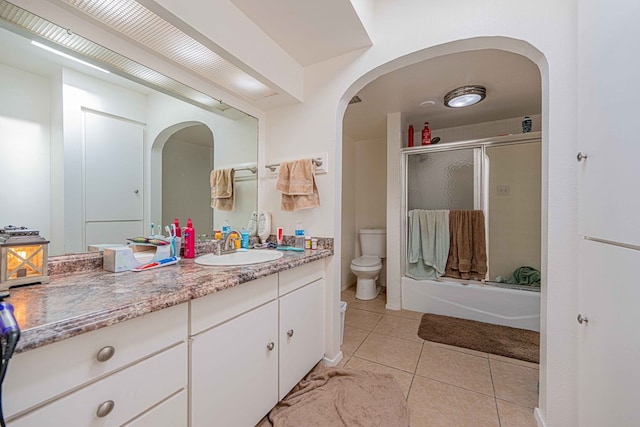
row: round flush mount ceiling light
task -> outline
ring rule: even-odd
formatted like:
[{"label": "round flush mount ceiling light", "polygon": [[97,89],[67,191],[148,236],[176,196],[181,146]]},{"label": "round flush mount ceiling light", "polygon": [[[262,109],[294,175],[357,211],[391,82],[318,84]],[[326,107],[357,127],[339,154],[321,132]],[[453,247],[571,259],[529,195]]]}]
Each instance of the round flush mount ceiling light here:
[{"label": "round flush mount ceiling light", "polygon": [[476,85],[470,85],[464,86],[452,90],[445,95],[444,102],[447,107],[455,108],[459,108],[473,105],[483,100],[486,96],[486,89],[484,86]]}]

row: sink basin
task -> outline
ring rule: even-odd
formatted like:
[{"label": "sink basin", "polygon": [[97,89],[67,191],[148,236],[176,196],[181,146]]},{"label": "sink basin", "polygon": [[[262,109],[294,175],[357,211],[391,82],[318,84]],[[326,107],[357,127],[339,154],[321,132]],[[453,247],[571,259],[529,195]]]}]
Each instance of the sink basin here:
[{"label": "sink basin", "polygon": [[271,261],[281,258],[284,254],[280,251],[270,250],[248,250],[250,251],[235,252],[230,254],[220,255],[209,254],[203,255],[195,259],[195,263],[198,264],[208,266],[233,266],[254,264]]}]

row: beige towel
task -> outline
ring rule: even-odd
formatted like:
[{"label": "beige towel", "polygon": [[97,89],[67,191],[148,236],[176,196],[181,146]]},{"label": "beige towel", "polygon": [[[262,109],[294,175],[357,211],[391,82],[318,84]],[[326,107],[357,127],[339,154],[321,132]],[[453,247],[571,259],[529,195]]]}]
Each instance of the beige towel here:
[{"label": "beige towel", "polygon": [[314,174],[314,167],[312,159],[304,159],[291,162],[281,162],[276,187],[276,189],[282,193],[281,208],[284,211],[294,211],[302,209],[312,208],[320,206],[320,201]]},{"label": "beige towel", "polygon": [[450,248],[444,275],[449,277],[465,279],[483,280],[486,276],[487,270],[487,263],[485,230],[484,213],[478,210],[472,211],[459,210],[461,211],[450,211],[449,225],[450,233]]},{"label": "beige towel", "polygon": [[337,426],[388,427],[409,427],[408,407],[402,391],[395,379],[390,374],[380,374],[364,370],[341,368],[326,368],[319,364],[280,402],[258,426],[263,427],[333,427]]},{"label": "beige towel", "polygon": [[235,172],[233,168],[228,169],[221,169],[213,170],[210,175],[211,195],[211,206],[212,208],[224,211],[231,211],[234,209],[235,193]]}]

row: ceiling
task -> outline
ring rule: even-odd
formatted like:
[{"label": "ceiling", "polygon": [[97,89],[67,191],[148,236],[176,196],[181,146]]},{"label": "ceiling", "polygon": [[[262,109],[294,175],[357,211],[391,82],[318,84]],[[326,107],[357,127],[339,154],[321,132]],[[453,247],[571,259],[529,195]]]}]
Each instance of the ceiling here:
[{"label": "ceiling", "polygon": [[[383,75],[357,93],[363,102],[349,105],[344,118],[343,131],[354,140],[374,139],[386,135],[386,114],[402,111],[408,123],[419,129],[429,120],[432,130],[541,113],[541,78],[537,66],[525,57],[500,50],[478,50],[438,57]],[[371,45],[370,39],[350,0],[325,0],[321,2],[307,1],[274,0],[267,2],[258,2],[251,0],[230,0],[237,7],[299,63],[304,66]],[[461,109],[454,109],[443,106],[443,97],[450,90],[466,84],[480,84],[487,88],[487,98],[477,105]],[[435,101],[431,106],[420,106],[421,101]]]},{"label": "ceiling", "polygon": [[239,9],[302,66],[306,66],[326,60],[360,48],[368,47],[372,44],[368,34],[350,0],[295,1],[284,0],[257,1],[253,0],[230,0]]},{"label": "ceiling", "polygon": [[[386,114],[403,112],[408,124],[413,124],[417,131],[422,128],[425,121],[429,121],[431,129],[439,129],[536,114],[541,112],[541,80],[539,70],[535,64],[523,56],[499,50],[478,50],[442,56],[409,66],[382,76],[365,86],[357,95],[363,102],[349,105],[344,118],[343,131],[354,140],[374,139],[386,134]],[[465,84],[479,84],[486,87],[487,93],[485,100],[473,106],[458,109],[445,107],[443,103],[444,95],[449,91]],[[423,101],[433,101],[435,104],[420,105]]]}]

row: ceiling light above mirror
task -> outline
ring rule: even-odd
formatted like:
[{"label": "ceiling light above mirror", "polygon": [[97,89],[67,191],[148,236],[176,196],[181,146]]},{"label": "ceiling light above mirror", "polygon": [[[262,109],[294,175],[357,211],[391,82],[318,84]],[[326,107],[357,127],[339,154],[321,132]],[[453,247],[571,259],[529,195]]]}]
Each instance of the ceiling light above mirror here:
[{"label": "ceiling light above mirror", "polygon": [[486,97],[486,89],[484,86],[476,85],[467,85],[452,90],[447,93],[444,98],[444,103],[447,107],[458,108],[470,106],[480,102]]}]

